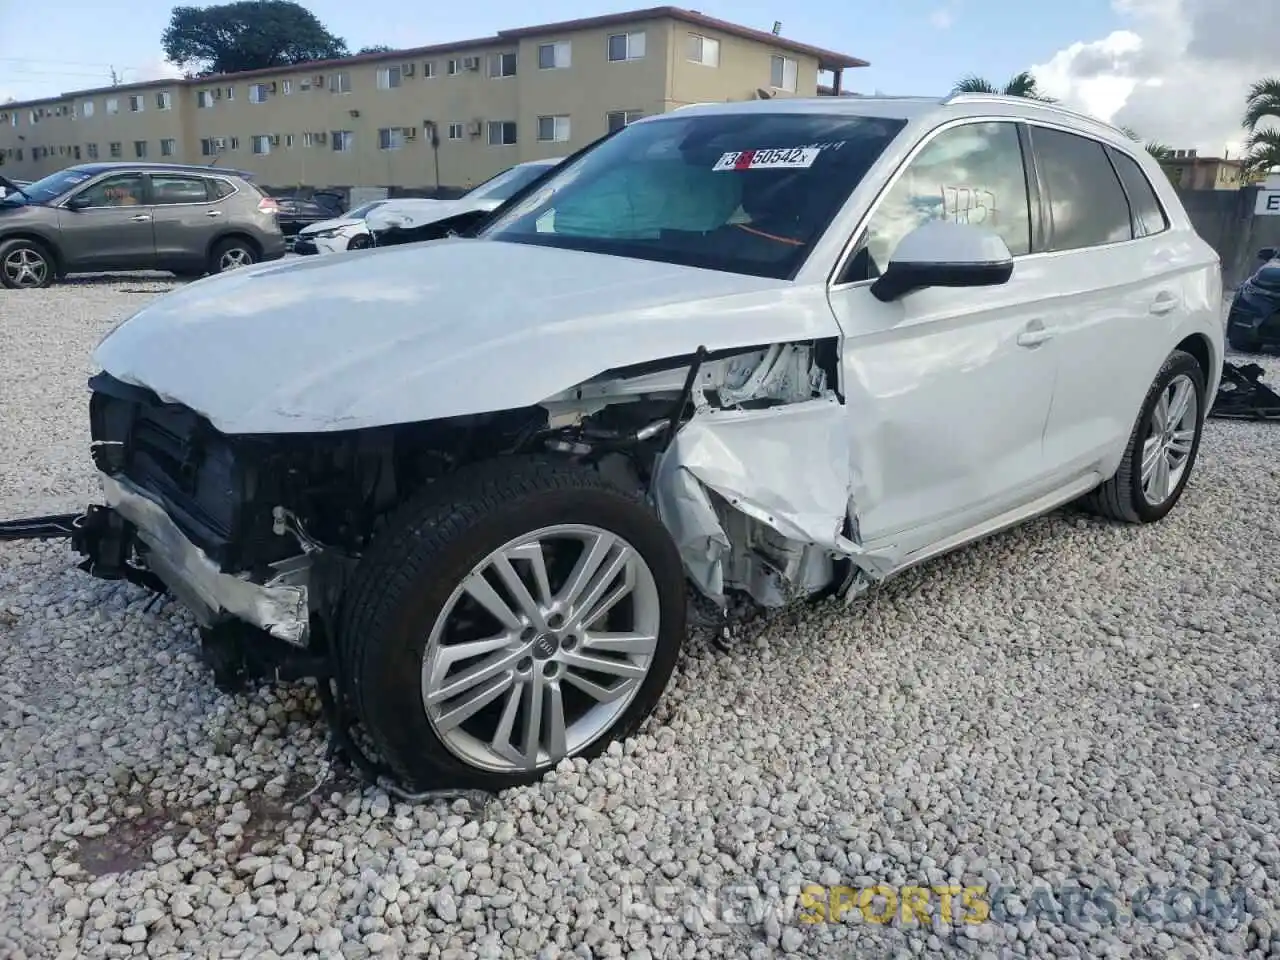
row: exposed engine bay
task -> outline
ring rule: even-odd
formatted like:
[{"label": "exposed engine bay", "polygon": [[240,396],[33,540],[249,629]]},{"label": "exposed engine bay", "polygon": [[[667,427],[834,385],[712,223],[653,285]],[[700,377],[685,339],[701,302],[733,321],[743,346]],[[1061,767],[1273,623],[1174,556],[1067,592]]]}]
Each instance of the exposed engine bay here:
[{"label": "exposed engine bay", "polygon": [[[589,463],[620,483],[647,490],[678,546],[690,579],[704,595],[723,607],[730,591],[743,591],[760,604],[773,607],[854,581],[857,529],[849,509],[849,441],[844,408],[836,390],[836,343],[831,340],[698,354],[613,370],[525,409],[345,432],[251,436],[224,436],[197,413],[102,373],[94,378],[91,414],[94,460],[102,473],[121,482],[112,488],[117,500],[136,489],[134,510],[154,500],[191,543],[224,574],[257,584],[288,585],[304,591],[312,615],[336,607],[347,572],[369,544],[385,517],[427,485],[471,462],[543,451]],[[137,578],[156,566],[143,536],[137,558],[118,556],[119,575]],[[261,624],[268,632],[300,648],[308,643],[305,614],[297,628],[274,622]],[[225,612],[216,602],[184,597],[203,622],[216,623]],[[98,575],[113,563],[99,543],[92,550]],[[128,515],[129,504],[108,503]]]}]

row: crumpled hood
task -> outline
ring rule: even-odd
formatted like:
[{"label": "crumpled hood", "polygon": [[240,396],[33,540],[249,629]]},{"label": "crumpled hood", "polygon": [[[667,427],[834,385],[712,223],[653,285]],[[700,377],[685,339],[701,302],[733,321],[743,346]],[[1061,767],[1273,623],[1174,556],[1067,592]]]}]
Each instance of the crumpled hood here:
[{"label": "crumpled hood", "polygon": [[318,222],[304,227],[299,231],[299,235],[312,235],[331,230],[352,226],[357,226],[363,223],[362,219],[346,217],[340,217]]},{"label": "crumpled hood", "polygon": [[392,228],[409,229],[426,225],[460,214],[480,210],[494,209],[500,202],[480,199],[469,200],[464,197],[452,200],[425,199],[397,204],[389,204],[371,211],[366,220],[369,229],[374,232]]},{"label": "crumpled hood", "polygon": [[[341,257],[291,260],[257,265],[189,284],[150,303],[103,340],[94,359],[108,374],[198,411],[225,433],[297,433],[351,429],[529,406],[613,367],[710,349],[830,336],[838,332],[820,288],[797,288],[789,282],[524,244],[462,238],[347,253]],[[793,298],[793,308],[782,312],[773,307],[783,298]],[[795,297],[813,301],[812,309],[794,309]]]}]

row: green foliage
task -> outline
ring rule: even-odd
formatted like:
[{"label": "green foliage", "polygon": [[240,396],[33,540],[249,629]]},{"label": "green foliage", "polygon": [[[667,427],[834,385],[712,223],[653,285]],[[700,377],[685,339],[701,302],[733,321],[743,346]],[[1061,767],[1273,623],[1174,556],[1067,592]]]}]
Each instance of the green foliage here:
[{"label": "green foliage", "polygon": [[237,0],[230,3],[205,7],[179,6],[173,9],[169,25],[162,35],[161,42],[167,60],[198,75],[236,72],[297,64],[349,55],[344,41],[330,33],[314,15],[300,4],[286,0]]},{"label": "green foliage", "polygon": [[1000,89],[984,78],[975,74],[968,75],[960,80],[953,89],[952,93],[986,93],[1020,97],[1053,103],[1053,98],[1040,94],[1036,79],[1030,71],[1023,71],[1012,78]]}]

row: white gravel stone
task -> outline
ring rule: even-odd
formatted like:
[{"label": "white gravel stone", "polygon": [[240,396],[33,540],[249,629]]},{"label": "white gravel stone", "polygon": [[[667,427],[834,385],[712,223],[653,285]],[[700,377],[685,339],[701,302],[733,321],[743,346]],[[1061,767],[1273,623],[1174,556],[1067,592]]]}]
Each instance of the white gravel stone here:
[{"label": "white gravel stone", "polygon": [[[659,958],[806,956],[1180,956],[1280,954],[1280,771],[1280,425],[1209,422],[1195,476],[1178,508],[1160,525],[1116,527],[1064,511],[916,569],[848,611],[834,604],[745,619],[729,628],[727,653],[695,633],[653,721],[593,762],[565,762],[539,784],[510,792],[484,812],[403,805],[385,793],[333,782],[294,804],[324,773],[324,729],[307,686],[264,687],[233,698],[218,692],[198,660],[194,622],[177,604],[80,574],[65,543],[0,543],[0,957],[209,956]],[[83,387],[91,348],[112,325],[172,283],[148,278],[82,282],[0,296],[0,518],[78,509],[95,498]],[[1007,886],[1007,914],[976,927],[932,913],[924,923],[873,923],[848,902],[840,922],[800,924],[796,896],[807,886]],[[1046,890],[1078,885],[1131,898],[1153,883],[1241,895],[1236,917],[1183,916],[1113,925],[1099,914],[1075,923],[1033,915]],[[1280,382],[1280,362],[1265,360],[1271,383]]]}]

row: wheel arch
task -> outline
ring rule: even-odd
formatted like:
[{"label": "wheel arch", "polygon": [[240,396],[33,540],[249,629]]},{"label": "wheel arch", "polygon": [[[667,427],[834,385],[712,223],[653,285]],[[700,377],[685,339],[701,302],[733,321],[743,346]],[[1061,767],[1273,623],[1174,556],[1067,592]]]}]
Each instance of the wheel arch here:
[{"label": "wheel arch", "polygon": [[[1185,352],[1195,359],[1202,373],[1207,393],[1214,390],[1218,379],[1216,371],[1221,358],[1217,356],[1214,346],[1208,337],[1201,333],[1195,333],[1184,338],[1174,347],[1175,351]],[[1212,404],[1212,396],[1206,396],[1206,408]]]},{"label": "wheel arch", "polygon": [[256,256],[261,259],[263,252],[261,244],[245,231],[236,229],[230,229],[216,235],[208,244],[205,253],[206,260],[212,256],[214,250],[220,245],[230,240],[237,240],[245,243],[254,251]]},{"label": "wheel arch", "polygon": [[65,268],[65,259],[56,242],[51,237],[38,232],[26,229],[17,229],[0,235],[0,243],[15,240],[24,240],[39,245],[51,258],[56,276],[62,276]]}]

